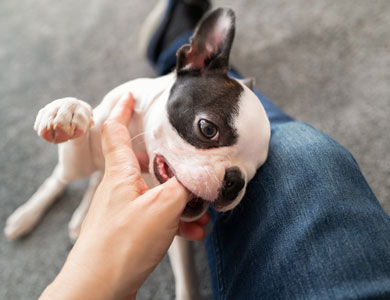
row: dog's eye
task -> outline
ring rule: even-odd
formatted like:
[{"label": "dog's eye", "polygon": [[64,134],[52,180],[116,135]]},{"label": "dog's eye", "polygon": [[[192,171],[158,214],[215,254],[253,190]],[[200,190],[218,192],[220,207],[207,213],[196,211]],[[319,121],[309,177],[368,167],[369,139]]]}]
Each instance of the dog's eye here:
[{"label": "dog's eye", "polygon": [[217,126],[207,120],[201,119],[199,122],[199,128],[202,134],[203,135],[207,138],[213,140],[217,140],[219,134]]}]

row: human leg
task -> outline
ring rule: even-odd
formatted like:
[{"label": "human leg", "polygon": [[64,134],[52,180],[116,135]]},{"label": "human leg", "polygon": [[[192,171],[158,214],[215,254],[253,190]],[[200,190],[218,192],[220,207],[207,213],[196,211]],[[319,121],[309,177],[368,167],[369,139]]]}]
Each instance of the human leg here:
[{"label": "human leg", "polygon": [[207,249],[213,284],[214,299],[390,299],[390,220],[380,205],[369,187],[350,153],[330,138],[308,125],[300,122],[289,122],[272,127],[269,157],[249,185],[246,195],[239,206],[230,213],[214,214],[214,228],[207,240]]}]

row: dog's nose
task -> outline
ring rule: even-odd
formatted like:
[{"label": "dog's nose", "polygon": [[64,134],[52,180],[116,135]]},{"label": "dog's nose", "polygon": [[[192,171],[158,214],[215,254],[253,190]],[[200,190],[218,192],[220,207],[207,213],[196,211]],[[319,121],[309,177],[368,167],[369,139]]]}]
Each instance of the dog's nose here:
[{"label": "dog's nose", "polygon": [[228,203],[234,200],[245,185],[245,181],[241,172],[239,168],[237,167],[233,167],[226,169],[224,178],[223,182],[222,193],[222,197],[223,201]]}]

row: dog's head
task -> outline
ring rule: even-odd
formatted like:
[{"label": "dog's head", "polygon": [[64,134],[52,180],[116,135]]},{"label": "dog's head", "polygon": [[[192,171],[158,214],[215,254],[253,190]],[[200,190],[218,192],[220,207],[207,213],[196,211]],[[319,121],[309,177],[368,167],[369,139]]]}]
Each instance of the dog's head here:
[{"label": "dog's head", "polygon": [[202,215],[210,203],[219,211],[226,211],[235,207],[241,200],[245,192],[248,181],[254,176],[256,171],[266,160],[270,135],[269,121],[259,100],[249,88],[237,80],[228,77],[229,63],[229,56],[235,32],[235,16],[231,9],[217,9],[205,16],[196,29],[188,45],[182,46],[177,53],[176,80],[168,92],[163,110],[153,120],[152,135],[147,142],[151,162],[150,170],[160,182],[164,182],[174,175],[192,194],[192,199],[188,204],[183,214],[183,220],[194,220]]}]

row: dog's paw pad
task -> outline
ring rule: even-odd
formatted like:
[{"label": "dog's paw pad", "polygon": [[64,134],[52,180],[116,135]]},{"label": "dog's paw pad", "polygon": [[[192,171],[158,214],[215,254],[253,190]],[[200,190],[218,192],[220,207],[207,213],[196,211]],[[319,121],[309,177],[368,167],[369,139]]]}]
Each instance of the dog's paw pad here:
[{"label": "dog's paw pad", "polygon": [[73,129],[72,127],[70,131],[62,128],[63,127],[57,126],[56,127],[56,128],[49,129],[45,128],[39,133],[40,136],[47,141],[53,143],[60,143],[70,140],[68,139],[76,138],[84,134],[84,131],[81,130],[77,128]]},{"label": "dog's paw pad", "polygon": [[40,110],[37,116],[34,128],[39,136],[40,136],[47,141],[53,143],[60,143],[79,137],[85,133],[93,123],[92,109],[90,105],[80,100],[73,98],[64,98],[53,101]]}]

